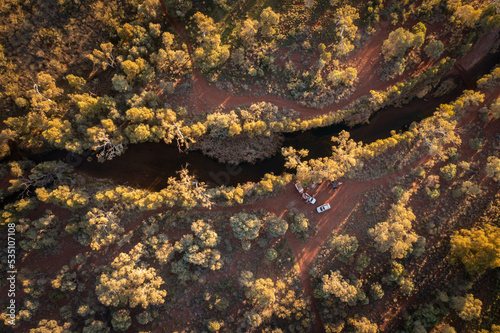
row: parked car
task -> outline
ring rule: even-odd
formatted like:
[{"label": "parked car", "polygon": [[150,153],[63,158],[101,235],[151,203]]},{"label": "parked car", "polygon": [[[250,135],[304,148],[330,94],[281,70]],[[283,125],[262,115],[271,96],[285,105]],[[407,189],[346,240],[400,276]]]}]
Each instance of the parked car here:
[{"label": "parked car", "polygon": [[297,190],[300,194],[303,194],[304,190],[301,185],[296,182],[294,184]]},{"label": "parked car", "polygon": [[344,183],[336,181],[331,181],[330,184],[332,188],[333,189],[335,190],[336,189]]},{"label": "parked car", "polygon": [[331,208],[329,204],[327,204],[329,203],[325,204],[321,206],[317,207],[317,212],[320,213],[324,212],[325,211],[330,209]]},{"label": "parked car", "polygon": [[303,197],[306,201],[306,203],[310,203],[312,204],[316,203],[316,199],[308,194],[304,192]]}]

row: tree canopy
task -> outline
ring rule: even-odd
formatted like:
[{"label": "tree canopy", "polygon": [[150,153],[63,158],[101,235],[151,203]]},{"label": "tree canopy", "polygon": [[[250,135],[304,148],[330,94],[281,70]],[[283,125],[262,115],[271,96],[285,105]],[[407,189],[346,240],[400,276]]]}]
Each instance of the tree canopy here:
[{"label": "tree canopy", "polygon": [[452,263],[459,262],[463,263],[468,272],[482,274],[489,268],[495,268],[500,267],[500,228],[491,224],[487,224],[482,227],[469,230],[464,228],[454,233],[450,241],[451,248],[450,253],[450,259]]}]

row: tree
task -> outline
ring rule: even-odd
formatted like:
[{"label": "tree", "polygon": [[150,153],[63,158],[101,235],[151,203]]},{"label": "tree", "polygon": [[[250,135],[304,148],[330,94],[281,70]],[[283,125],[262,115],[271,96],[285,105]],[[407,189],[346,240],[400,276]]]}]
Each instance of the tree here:
[{"label": "tree", "polygon": [[427,55],[428,56],[432,58],[437,60],[440,57],[444,50],[444,45],[441,41],[433,39],[425,46],[424,51]]},{"label": "tree", "polygon": [[296,177],[301,184],[306,185],[316,182],[320,182],[324,179],[338,179],[346,172],[359,163],[362,150],[362,143],[357,143],[349,138],[349,133],[345,131],[341,131],[337,137],[332,137],[332,141],[337,144],[332,145],[332,153],[331,157],[320,158],[302,162],[301,158],[307,156],[308,150],[302,150],[298,151],[291,147],[287,148],[282,148],[282,153],[286,160],[285,168],[296,168]]},{"label": "tree", "polygon": [[452,297],[451,304],[454,309],[458,311],[458,314],[460,318],[466,321],[470,321],[476,319],[480,317],[482,307],[482,303],[479,299],[475,299],[473,294],[468,294],[464,297]]},{"label": "tree", "polygon": [[260,326],[262,322],[262,318],[261,317],[258,313],[252,311],[248,311],[250,312],[245,313],[245,320],[247,324],[251,327],[256,327]]},{"label": "tree", "polygon": [[340,178],[343,174],[351,169],[359,163],[359,156],[362,151],[362,142],[356,142],[350,138],[350,133],[343,130],[339,134],[338,136],[331,139],[334,144],[332,147],[332,155],[330,159],[337,161],[339,168],[338,170],[328,170],[329,174],[327,178],[332,179],[336,179]]},{"label": "tree", "polygon": [[75,91],[79,91],[83,89],[83,88],[86,84],[86,80],[83,78],[78,76],[72,75],[74,74],[70,74],[66,76],[68,83]]},{"label": "tree", "polygon": [[262,36],[266,37],[270,37],[274,35],[276,31],[275,31],[274,27],[278,24],[280,19],[280,15],[276,13],[275,14],[271,8],[272,7],[267,7],[261,12],[260,17],[260,24],[261,24],[260,28]]},{"label": "tree", "polygon": [[482,228],[478,228],[470,230],[465,229],[455,232],[450,241],[451,247],[449,258],[452,263],[461,262],[465,265],[466,270],[470,273],[474,273],[483,274],[489,268],[495,268],[500,267],[500,228],[486,223]]},{"label": "tree", "polygon": [[70,146],[71,141],[74,136],[74,133],[71,124],[68,120],[63,120],[59,118],[54,118],[49,120],[48,121],[46,127],[44,125],[44,130],[42,133],[42,137],[50,144],[57,148],[61,148],[63,149]]},{"label": "tree", "polygon": [[84,327],[82,332],[85,333],[108,333],[110,329],[107,325],[101,321],[95,320],[93,320],[88,326]]},{"label": "tree", "polygon": [[352,7],[347,4],[336,11],[334,19],[336,23],[336,28],[335,28],[337,37],[340,38],[339,43],[335,46],[336,52],[338,56],[343,56],[351,52],[354,48],[352,41],[354,40],[358,28],[354,23],[355,20],[359,19],[359,15],[356,8]]},{"label": "tree", "polygon": [[200,205],[204,207],[210,208],[212,204],[211,197],[207,192],[207,188],[204,182],[198,182],[194,176],[190,175],[187,168],[184,168],[178,172],[179,176],[179,180],[171,176],[168,180],[168,184],[167,193],[178,206],[185,208],[191,208]]},{"label": "tree", "polygon": [[150,312],[148,311],[144,311],[137,315],[136,314],[136,318],[138,322],[142,325],[145,325],[152,321],[154,319]]},{"label": "tree", "polygon": [[112,133],[116,131],[116,127],[111,119],[104,119],[100,121],[106,129],[96,128],[98,127],[87,128],[87,135],[90,136],[94,144],[92,148],[96,153],[97,158],[98,162],[102,163],[108,160],[112,160],[114,157],[119,156],[126,150],[122,141],[123,137],[119,136],[117,140],[112,140],[106,132],[110,132]]},{"label": "tree", "polygon": [[494,100],[490,107],[489,112],[494,119],[499,119],[500,117],[500,98],[498,98]]},{"label": "tree", "polygon": [[126,119],[132,122],[138,123],[147,122],[153,119],[155,115],[155,114],[152,109],[145,107],[135,107],[128,109],[126,112]]},{"label": "tree", "polygon": [[252,285],[254,281],[254,277],[252,272],[250,271],[242,271],[238,280],[241,285],[248,288]]},{"label": "tree", "polygon": [[119,217],[113,211],[104,211],[94,207],[83,216],[82,220],[74,224],[69,224],[66,228],[67,231],[75,235],[78,240],[84,245],[90,245],[93,250],[99,250],[101,247],[109,245],[115,242],[125,230],[121,224]]},{"label": "tree", "polygon": [[416,218],[411,209],[404,206],[404,203],[399,202],[398,204],[393,204],[389,212],[389,216],[387,220],[376,225],[375,228],[368,229],[368,235],[374,239],[376,249],[382,252],[390,251],[392,259],[403,259],[412,249],[412,244],[416,241],[418,237],[412,230],[412,223]]},{"label": "tree", "polygon": [[87,58],[94,64],[93,73],[98,69],[95,67],[101,66],[104,71],[109,67],[115,67],[116,65],[112,50],[113,48],[113,44],[108,42],[109,43],[100,43],[100,50],[96,49],[93,50],[92,54],[87,55]]},{"label": "tree", "polygon": [[240,121],[237,115],[234,111],[227,113],[221,113],[217,112],[209,114],[206,119],[206,125],[208,129],[211,136],[218,138],[222,138],[233,135],[238,135],[241,131],[241,126]]},{"label": "tree", "polygon": [[357,302],[361,295],[360,290],[356,286],[349,283],[349,280],[344,279],[339,271],[330,271],[330,274],[323,275],[322,280],[322,291],[326,297],[332,295],[338,298],[342,302],[348,303],[350,306],[354,306]]},{"label": "tree", "polygon": [[196,61],[199,67],[204,70],[209,70],[217,67],[226,62],[230,54],[228,45],[221,45],[221,36],[216,33],[216,27],[212,18],[206,16],[199,12],[197,12],[193,17],[201,33],[197,39],[199,46],[194,50],[193,57]]},{"label": "tree", "polygon": [[163,1],[169,13],[170,13],[176,16],[183,17],[185,16],[188,11],[192,8],[192,4],[191,0],[161,0],[159,1]]},{"label": "tree", "polygon": [[255,36],[257,33],[260,25],[258,21],[249,18],[244,21],[240,31],[239,36],[242,42],[247,46],[251,46],[255,41]]},{"label": "tree", "polygon": [[210,225],[202,220],[198,220],[192,223],[191,228],[194,234],[188,234],[183,236],[180,241],[176,242],[174,248],[178,252],[183,253],[183,259],[185,262],[197,265],[214,270],[219,270],[222,266],[221,256],[219,250],[211,249],[218,244],[219,238],[217,234]]},{"label": "tree", "polygon": [[38,327],[33,329],[28,330],[31,333],[68,333],[70,332],[69,328],[70,324],[69,323],[65,323],[62,327],[58,325],[58,322],[54,320],[50,320],[44,319],[38,323]]},{"label": "tree", "polygon": [[207,327],[210,332],[216,332],[220,330],[223,326],[223,321],[221,321],[214,319],[210,319],[207,324]]},{"label": "tree", "polygon": [[365,317],[360,318],[362,319],[352,319],[349,321],[352,326],[354,326],[354,332],[359,333],[375,333],[379,332],[378,327],[375,323],[373,323]]},{"label": "tree", "polygon": [[328,75],[327,79],[335,86],[341,85],[348,86],[352,86],[357,77],[357,71],[355,68],[349,67],[344,70],[337,70],[335,69],[331,71]]},{"label": "tree", "polygon": [[128,82],[125,76],[123,75],[115,74],[112,79],[112,83],[113,89],[119,92],[123,92],[130,91],[131,89],[131,87]]},{"label": "tree", "polygon": [[126,75],[127,80],[130,85],[137,80],[141,80],[147,77],[152,74],[152,70],[147,61],[139,57],[133,61],[131,60],[126,60],[121,63],[121,67]]},{"label": "tree", "polygon": [[341,261],[346,261],[354,255],[358,247],[358,242],[356,237],[345,234],[346,235],[337,235],[331,238],[329,242],[330,247],[336,251],[340,256]]},{"label": "tree", "polygon": [[383,43],[382,48],[382,53],[386,62],[387,62],[395,58],[404,58],[405,54],[408,49],[414,46],[417,41],[416,39],[416,35],[409,31],[403,28],[398,28],[390,33],[388,37]]},{"label": "tree", "polygon": [[290,227],[292,232],[296,234],[306,234],[309,228],[309,221],[305,216],[303,213],[297,213],[293,211],[290,211],[288,215],[292,223]]},{"label": "tree", "polygon": [[441,174],[445,180],[449,181],[453,179],[456,175],[457,171],[456,165],[451,163],[445,166],[440,169]]},{"label": "tree", "polygon": [[260,278],[252,282],[246,292],[246,297],[256,302],[265,308],[274,303],[276,299],[275,294],[274,288],[274,284],[272,280],[268,278],[264,279]]},{"label": "tree", "polygon": [[242,240],[249,239],[253,239],[258,237],[262,222],[256,215],[242,212],[235,215],[230,218],[230,224],[233,230],[235,237]]},{"label": "tree", "polygon": [[41,162],[31,169],[29,176],[25,176],[17,163],[15,164],[11,164],[11,172],[17,179],[10,180],[11,186],[8,190],[15,191],[22,191],[21,196],[29,195],[31,187],[45,187],[54,184],[67,183],[71,182],[71,176],[73,168],[67,164],[61,161]]},{"label": "tree", "polygon": [[37,74],[37,82],[34,86],[34,89],[37,95],[41,97],[45,100],[51,100],[56,98],[64,93],[63,89],[57,87],[55,80],[50,74],[41,72]]},{"label": "tree", "polygon": [[58,246],[57,238],[59,231],[57,227],[58,223],[58,218],[50,211],[46,211],[46,215],[38,219],[33,221],[26,219],[20,219],[16,226],[16,231],[23,235],[24,239],[19,242],[20,247],[25,251],[28,251],[32,249],[39,250],[49,250]]},{"label": "tree", "polygon": [[463,181],[459,187],[454,190],[453,194],[454,196],[459,197],[465,194],[474,197],[481,194],[482,192],[481,187],[478,185],[472,182],[467,180],[468,181]]},{"label": "tree", "polygon": [[125,331],[130,327],[132,323],[129,310],[124,309],[120,309],[120,310],[113,312],[112,319],[111,323],[114,329],[120,331]]},{"label": "tree", "polygon": [[59,204],[66,208],[73,210],[80,208],[87,205],[89,199],[87,195],[83,192],[76,190],[70,189],[68,186],[64,185],[63,186],[59,186],[55,189],[49,192],[46,188],[42,187],[35,190],[36,195],[40,201],[50,203]]},{"label": "tree", "polygon": [[495,181],[500,182],[500,159],[497,157],[493,156],[489,156],[487,160],[486,171],[488,176],[494,179]]},{"label": "tree", "polygon": [[463,25],[467,27],[473,27],[481,16],[481,11],[480,9],[476,10],[470,5],[462,5],[464,6],[459,6],[456,10],[454,14],[454,17],[458,20],[456,20],[458,23]]},{"label": "tree", "polygon": [[266,249],[265,256],[267,260],[272,261],[276,259],[278,255],[278,252],[273,248],[271,248],[267,250]]},{"label": "tree", "polygon": [[273,237],[278,237],[284,235],[288,229],[288,223],[284,220],[272,215],[271,216],[267,216],[265,219],[265,225],[268,233]]},{"label": "tree", "polygon": [[162,278],[156,274],[156,270],[145,263],[139,260],[142,254],[143,245],[140,242],[129,254],[121,253],[116,257],[110,265],[105,268],[105,272],[101,274],[97,281],[96,292],[99,302],[107,306],[116,306],[127,305],[132,308],[140,305],[144,310],[150,305],[158,305],[163,303],[167,292],[159,288],[164,283]]},{"label": "tree", "polygon": [[453,143],[457,145],[461,143],[460,137],[455,131],[457,123],[456,120],[451,119],[451,114],[446,111],[446,106],[441,104],[440,109],[434,116],[425,119],[416,126],[417,133],[422,139],[424,143],[428,148],[430,154],[434,155],[439,152],[444,145],[449,143]]},{"label": "tree", "polygon": [[376,300],[381,299],[384,295],[385,294],[381,284],[379,283],[375,283],[371,285],[370,289],[370,293],[374,300]]}]

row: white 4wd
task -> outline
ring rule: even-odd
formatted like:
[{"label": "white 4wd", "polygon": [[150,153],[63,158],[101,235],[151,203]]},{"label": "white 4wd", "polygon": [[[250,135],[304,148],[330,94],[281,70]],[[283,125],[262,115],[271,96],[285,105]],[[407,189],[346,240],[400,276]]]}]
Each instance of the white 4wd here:
[{"label": "white 4wd", "polygon": [[324,212],[325,211],[330,209],[331,208],[329,204],[327,204],[329,203],[325,204],[321,206],[317,207],[317,212],[320,213]]}]

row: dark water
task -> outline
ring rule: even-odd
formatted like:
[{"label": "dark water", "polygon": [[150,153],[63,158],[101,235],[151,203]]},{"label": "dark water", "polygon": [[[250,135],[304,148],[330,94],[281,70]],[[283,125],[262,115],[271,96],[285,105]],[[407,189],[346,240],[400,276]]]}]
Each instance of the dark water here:
[{"label": "dark water", "polygon": [[[176,145],[160,143],[143,143],[129,146],[125,154],[105,163],[98,163],[94,157],[92,162],[88,162],[85,157],[75,156],[65,152],[57,151],[33,159],[49,160],[54,159],[64,159],[71,164],[75,165],[78,170],[93,177],[110,179],[115,183],[140,187],[154,190],[158,190],[166,186],[168,178],[175,176],[177,171],[188,164],[188,168],[198,179],[212,185],[234,185],[251,181],[258,181],[267,173],[281,174],[284,170],[284,158],[279,154],[255,164],[242,163],[236,166],[220,163],[196,151],[182,154],[178,152]],[[371,117],[369,124],[361,125],[351,128],[341,125],[335,125],[296,133],[286,134],[283,147],[292,146],[298,149],[309,149],[311,158],[315,158],[329,155],[331,151],[331,137],[338,134],[342,130],[348,130],[354,140],[369,143],[379,139],[389,137],[392,130],[398,131],[405,130],[412,122],[420,120],[431,115],[440,104],[451,102],[459,96],[465,88],[471,88],[476,80],[490,71],[498,62],[500,53],[495,53],[487,56],[467,73],[468,78],[464,79],[464,75],[449,75],[448,78],[453,78],[458,85],[453,91],[444,96],[437,98],[431,98],[415,99],[403,107],[388,107],[381,110]]]}]

